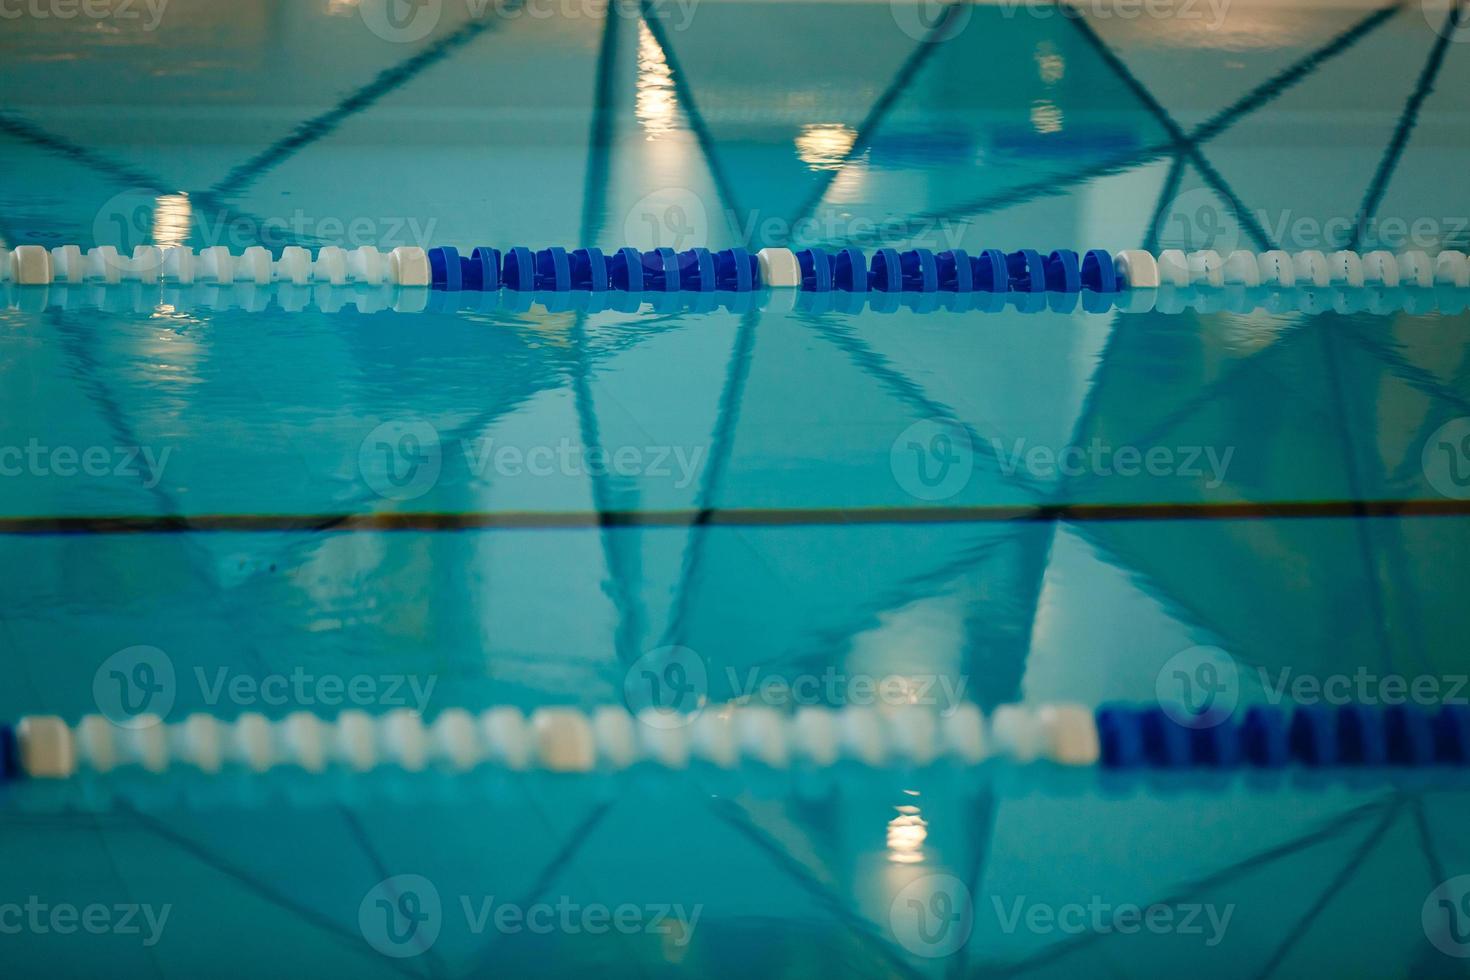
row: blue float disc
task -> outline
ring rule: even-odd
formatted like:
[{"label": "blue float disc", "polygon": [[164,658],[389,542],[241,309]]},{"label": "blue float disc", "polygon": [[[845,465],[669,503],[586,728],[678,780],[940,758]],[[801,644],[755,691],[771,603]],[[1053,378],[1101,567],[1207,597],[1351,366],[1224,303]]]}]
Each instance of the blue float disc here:
[{"label": "blue float disc", "polygon": [[430,268],[431,288],[449,291],[460,291],[462,287],[462,273],[461,260],[457,250],[452,247],[437,247],[427,250],[427,256]]},{"label": "blue float disc", "polygon": [[1436,757],[1439,761],[1452,765],[1470,765],[1470,705],[1445,705],[1433,720],[1432,727],[1436,745]]},{"label": "blue float disc", "polygon": [[1338,741],[1340,758],[1343,764],[1358,766],[1371,767],[1384,765],[1387,757],[1387,745],[1383,713],[1366,706],[1352,704],[1342,706],[1338,712]]},{"label": "blue float disc", "polygon": [[608,271],[612,288],[626,292],[635,293],[644,291],[644,281],[642,256],[637,250],[630,247],[623,247],[608,258]]},{"label": "blue float disc", "polygon": [[693,248],[678,254],[680,289],[701,292],[713,292],[717,286],[717,279],[714,258],[707,248]]},{"label": "blue float disc", "polygon": [[939,290],[939,278],[938,269],[934,254],[930,250],[920,248],[904,251],[900,256],[900,267],[904,290],[913,292],[932,293]]},{"label": "blue float disc", "polygon": [[833,285],[835,289],[850,292],[866,292],[868,288],[868,271],[866,257],[862,251],[854,247],[848,247],[838,251],[833,260]]},{"label": "blue float disc", "polygon": [[0,783],[17,779],[23,774],[21,769],[18,743],[14,727],[9,724],[0,724]]},{"label": "blue float disc", "polygon": [[1335,765],[1339,758],[1336,731],[1336,716],[1328,707],[1317,705],[1306,705],[1296,708],[1289,727],[1289,742],[1293,758],[1302,764],[1311,767],[1327,767]]},{"label": "blue float disc", "polygon": [[1239,731],[1242,753],[1247,760],[1257,767],[1268,769],[1281,769],[1290,762],[1290,750],[1285,718],[1280,709],[1270,706],[1254,706],[1247,711]]},{"label": "blue float disc", "polygon": [[488,292],[498,292],[501,287],[501,254],[498,249],[483,247],[476,247],[462,269],[462,283],[463,289]]},{"label": "blue float disc", "polygon": [[536,288],[543,291],[566,292],[571,290],[571,279],[570,266],[566,249],[559,247],[550,247],[536,252]]},{"label": "blue float disc", "polygon": [[831,256],[822,248],[808,248],[795,252],[800,271],[802,290],[813,292],[829,292],[832,288],[832,265]]},{"label": "blue float disc", "polygon": [[869,270],[869,284],[873,290],[892,293],[901,291],[903,287],[901,260],[898,252],[890,247],[875,251]]},{"label": "blue float disc", "polygon": [[717,281],[720,289],[744,293],[758,287],[758,276],[753,265],[755,257],[750,255],[746,249],[737,247],[720,251],[715,256]]},{"label": "blue float disc", "polygon": [[1108,768],[1121,769],[1132,769],[1140,767],[1145,761],[1141,730],[1135,712],[1127,706],[1103,706],[1097,710],[1095,717],[1100,743],[1102,765]]},{"label": "blue float disc", "polygon": [[1054,250],[1044,259],[1045,281],[1047,290],[1071,293],[1079,293],[1082,287],[1078,253],[1071,250]]},{"label": "blue float disc", "polygon": [[1189,730],[1180,725],[1159,706],[1141,710],[1139,719],[1146,757],[1158,768],[1182,768],[1193,764]]},{"label": "blue float disc", "polygon": [[940,290],[962,293],[969,293],[973,288],[973,269],[970,257],[962,250],[957,249],[938,252],[936,258]]},{"label": "blue float disc", "polygon": [[1026,249],[1006,254],[1006,267],[1010,290],[1014,292],[1031,293],[1045,292],[1046,287],[1044,263],[1039,253],[1034,250]]},{"label": "blue float disc", "polygon": [[1086,252],[1081,261],[1080,274],[1083,287],[1098,293],[1110,294],[1118,291],[1118,281],[1113,257],[1106,251],[1099,249],[1093,249]]},{"label": "blue float disc", "polygon": [[502,274],[505,288],[521,292],[530,292],[534,290],[535,284],[534,256],[527,247],[514,247],[505,253],[502,264]]},{"label": "blue float disc", "polygon": [[575,249],[569,256],[569,263],[571,274],[572,288],[597,293],[605,292],[609,285],[606,259],[600,249],[596,248]]},{"label": "blue float disc", "polygon": [[1005,253],[997,249],[986,249],[972,260],[974,288],[978,291],[993,293],[1005,293],[1010,291],[1010,282]]},{"label": "blue float disc", "polygon": [[677,292],[679,288],[680,279],[677,253],[671,248],[660,248],[642,253],[642,261],[644,277],[644,288],[651,291]]},{"label": "blue float disc", "polygon": [[1391,763],[1402,766],[1417,767],[1433,764],[1435,757],[1434,735],[1429,717],[1417,705],[1391,705],[1384,711],[1383,718],[1386,740],[1386,756]]}]

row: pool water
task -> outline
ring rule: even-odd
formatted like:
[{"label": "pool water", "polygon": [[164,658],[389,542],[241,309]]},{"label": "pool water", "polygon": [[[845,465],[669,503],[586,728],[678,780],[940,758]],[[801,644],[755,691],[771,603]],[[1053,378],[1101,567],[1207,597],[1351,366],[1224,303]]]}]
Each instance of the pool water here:
[{"label": "pool water", "polygon": [[[11,666],[0,717],[116,710],[119,678],[154,668],[166,713],[415,708],[616,704],[669,646],[693,651],[710,705],[784,685],[830,703],[851,681],[898,678],[953,702],[1152,700],[1198,665],[1196,646],[1228,650],[1239,704],[1315,695],[1296,679],[1383,698],[1397,682],[1463,698],[1470,542],[1470,317],[1396,314],[807,311],[774,298],[740,308],[581,312],[490,303],[417,312],[180,306],[127,296],[75,310],[11,286],[0,311],[0,643]],[[1186,5],[1163,18],[997,3],[938,10],[883,3],[556,5],[421,4],[385,20],[383,3],[172,0],[159,19],[19,17],[0,32],[0,231],[3,244],[602,246],[842,245],[949,248],[1461,248],[1470,246],[1465,158],[1470,54],[1442,5]],[[289,773],[213,789],[181,777],[11,789],[0,813],[0,954],[18,975],[528,974],[919,975],[1108,973],[1458,975],[1470,943],[1444,936],[1432,889],[1470,871],[1462,785],[1441,779],[1115,780],[988,768],[984,774],[841,772],[832,785],[782,774],[368,778],[311,785]],[[477,914],[489,896],[501,904],[700,909],[639,930],[497,929]],[[37,903],[170,908],[162,928],[67,930],[4,909]],[[404,874],[439,902],[425,949],[395,947],[374,901],[396,902]],[[971,907],[955,943],[924,939],[902,910],[958,882]],[[1174,924],[1129,929],[1126,908],[1156,903]]]}]

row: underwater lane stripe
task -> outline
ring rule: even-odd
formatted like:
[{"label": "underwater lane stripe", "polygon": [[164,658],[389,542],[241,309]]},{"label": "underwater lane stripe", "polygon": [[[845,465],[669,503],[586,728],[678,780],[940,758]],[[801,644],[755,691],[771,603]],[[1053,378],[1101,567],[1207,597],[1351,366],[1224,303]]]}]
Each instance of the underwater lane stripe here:
[{"label": "underwater lane stripe", "polygon": [[778,527],[917,524],[1179,521],[1209,520],[1470,517],[1470,500],[1437,499],[1413,500],[1384,499],[1363,501],[1343,500],[1209,503],[1073,503],[894,508],[736,508],[642,511],[508,512],[415,512],[344,514],[248,514],[0,517],[0,535],[108,535],[186,533],[353,532],[592,529],[610,527]]}]

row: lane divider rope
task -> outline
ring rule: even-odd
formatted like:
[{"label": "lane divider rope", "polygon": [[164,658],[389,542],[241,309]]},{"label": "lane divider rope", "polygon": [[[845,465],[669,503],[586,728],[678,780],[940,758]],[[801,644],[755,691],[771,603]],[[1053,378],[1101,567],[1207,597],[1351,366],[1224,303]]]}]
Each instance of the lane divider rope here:
[{"label": "lane divider rope", "polygon": [[0,728],[0,774],[6,779],[68,779],[85,770],[103,774],[127,766],[158,774],[180,766],[211,774],[233,769],[262,773],[277,767],[318,773],[333,769],[361,772],[378,769],[467,771],[484,765],[508,770],[574,773],[624,769],[643,763],[679,770],[696,761],[728,769],[748,762],[774,768],[829,767],[845,761],[873,768],[926,766],[943,762],[971,767],[989,759],[1115,769],[1413,768],[1470,766],[1470,705],[1445,705],[1434,712],[1417,706],[1252,706],[1239,717],[1199,719],[1156,705],[1106,705],[1094,711],[1072,704],[1004,705],[986,716],[972,703],[942,713],[926,706],[824,708],[807,706],[787,715],[764,706],[728,704],[685,715],[649,709],[636,715],[615,704],[585,711],[569,707],[540,707],[527,716],[515,707],[493,707],[477,714],[461,709],[445,709],[430,723],[406,708],[378,716],[348,710],[331,719],[300,711],[275,721],[251,712],[229,721],[199,713],[173,723],[142,715],[121,726],[102,715],[88,715],[72,726],[56,716],[31,716]]},{"label": "lane divider rope", "polygon": [[857,248],[765,248],[753,254],[745,249],[619,249],[607,254],[596,248],[475,248],[466,256],[453,247],[398,247],[385,254],[370,245],[354,249],[285,247],[278,256],[261,246],[247,247],[238,257],[221,245],[194,251],[182,246],[141,245],[125,256],[113,247],[23,245],[0,249],[0,277],[21,285],[139,282],[145,284],[323,283],[428,287],[453,292],[537,291],[700,292],[795,288],[810,292],[1027,293],[1114,293],[1161,287],[1371,287],[1470,287],[1470,261],[1464,252],[1374,251],[1232,252],[1165,250],[1156,255],[1148,251],[984,250],[973,256],[963,250],[877,249],[870,257]]}]

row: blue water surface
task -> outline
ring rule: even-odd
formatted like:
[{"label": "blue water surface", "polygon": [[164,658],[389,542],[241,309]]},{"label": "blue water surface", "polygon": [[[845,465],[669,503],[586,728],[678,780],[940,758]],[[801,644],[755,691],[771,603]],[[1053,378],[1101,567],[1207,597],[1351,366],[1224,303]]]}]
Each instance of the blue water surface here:
[{"label": "blue water surface", "polygon": [[[8,286],[0,316],[1,718],[108,711],[141,646],[166,669],[166,714],[266,712],[624,703],[629,679],[679,645],[699,659],[708,710],[761,684],[896,677],[977,702],[1151,700],[1169,691],[1193,647],[1222,647],[1237,665],[1227,693],[1241,705],[1279,699],[1291,678],[1343,679],[1379,698],[1389,677],[1464,698],[1470,413],[1467,314],[977,312],[804,308],[788,298],[619,310],[379,296],[173,295],[126,287],[41,293]],[[172,0],[157,18],[20,16],[0,36],[0,241],[15,244],[362,245],[727,247],[804,244],[948,248],[1467,248],[1470,51],[1444,6],[1201,4],[1160,17],[1013,3],[934,10],[889,3],[507,4]],[[312,780],[291,771],[256,780],[125,777],[73,787],[15,787],[0,805],[0,957],[16,976],[511,975],[1116,975],[1449,976],[1464,972],[1435,886],[1470,872],[1461,784],[1449,778],[1107,779],[987,768],[981,773],[632,773],[625,778],[422,774]],[[697,907],[697,922],[622,932],[498,930],[471,914],[494,902]],[[5,918],[32,899],[51,907],[139,903],[171,912],[157,935]],[[378,916],[406,890],[440,904],[424,949],[395,946]],[[919,937],[909,899],[965,898],[955,943]],[[1174,926],[1129,929],[1126,909],[1158,903]]]}]

